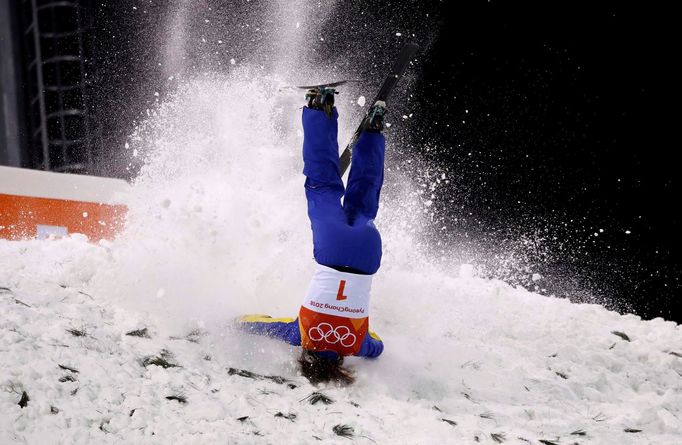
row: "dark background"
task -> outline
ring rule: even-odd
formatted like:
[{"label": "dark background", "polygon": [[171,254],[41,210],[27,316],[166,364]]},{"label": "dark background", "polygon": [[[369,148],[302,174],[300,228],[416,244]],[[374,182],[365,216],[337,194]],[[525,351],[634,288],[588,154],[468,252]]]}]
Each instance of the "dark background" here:
[{"label": "dark background", "polygon": [[[541,292],[604,305],[647,318],[659,316],[682,323],[682,313],[674,306],[682,291],[682,251],[678,210],[680,185],[677,173],[678,70],[673,67],[680,53],[671,9],[627,2],[547,2],[375,0],[371,2],[339,1],[330,17],[320,10],[323,29],[311,32],[311,65],[336,66],[342,74],[353,73],[369,85],[379,84],[394,54],[406,39],[415,39],[422,47],[416,63],[397,90],[388,116],[396,125],[390,130],[396,143],[390,161],[430,184],[446,170],[448,181],[439,182],[430,207],[431,232],[428,241],[432,248],[482,261],[483,273]],[[162,47],[170,4],[125,0],[115,2],[80,0],[86,35],[86,94],[93,125],[93,150],[101,162],[85,172],[131,178],[135,173],[123,145],[148,108],[174,87],[164,76]],[[188,17],[192,43],[205,34],[212,43],[221,35],[229,35],[230,50],[223,63],[233,57],[247,61],[261,56],[259,45],[268,43],[276,20],[268,21],[269,1],[197,1],[197,13]],[[201,69],[222,69],[206,61],[198,46],[189,48],[188,58]],[[21,25],[21,7],[10,2]],[[415,116],[403,122],[399,116],[409,112]],[[544,278],[537,281],[530,279],[535,272]],[[16,42],[17,61],[23,50]],[[325,7],[311,1],[311,8]]]},{"label": "dark background", "polygon": [[[679,211],[680,184],[677,173],[678,71],[672,67],[680,48],[673,40],[672,11],[624,4],[553,4],[552,8],[493,1],[439,6],[440,34],[426,55],[420,85],[423,106],[431,121],[423,139],[436,137],[438,148],[422,155],[453,168],[458,177],[443,194],[460,204],[464,214],[471,212],[470,220],[453,224],[458,229],[450,232],[453,242],[465,240],[461,233],[472,232],[492,245],[530,234],[544,244],[528,250],[547,279],[547,291],[562,294],[576,275],[585,278],[583,285],[594,295],[605,297],[614,305],[648,318],[660,316],[682,322],[682,314],[673,306],[680,295],[681,256]],[[451,222],[453,213],[444,203],[441,213]]]}]

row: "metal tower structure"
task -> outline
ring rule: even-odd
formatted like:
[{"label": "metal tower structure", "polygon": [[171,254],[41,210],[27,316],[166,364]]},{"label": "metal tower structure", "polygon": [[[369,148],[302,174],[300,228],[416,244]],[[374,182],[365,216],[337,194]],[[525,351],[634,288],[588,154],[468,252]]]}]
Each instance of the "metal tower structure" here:
[{"label": "metal tower structure", "polygon": [[27,101],[28,141],[30,148],[30,163],[32,167],[55,171],[82,173],[92,172],[94,168],[93,125],[88,99],[89,78],[86,33],[89,27],[82,0],[22,0],[20,8],[23,44],[26,62],[24,75]]}]

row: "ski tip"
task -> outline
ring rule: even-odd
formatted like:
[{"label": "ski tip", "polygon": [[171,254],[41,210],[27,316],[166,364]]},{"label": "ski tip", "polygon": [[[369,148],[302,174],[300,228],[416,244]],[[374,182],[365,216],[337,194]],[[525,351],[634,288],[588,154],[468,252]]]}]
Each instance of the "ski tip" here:
[{"label": "ski tip", "polygon": [[419,46],[416,42],[412,41],[411,41],[404,44],[401,50],[401,52],[405,54],[409,54],[409,57],[412,57],[418,51],[420,47]]}]

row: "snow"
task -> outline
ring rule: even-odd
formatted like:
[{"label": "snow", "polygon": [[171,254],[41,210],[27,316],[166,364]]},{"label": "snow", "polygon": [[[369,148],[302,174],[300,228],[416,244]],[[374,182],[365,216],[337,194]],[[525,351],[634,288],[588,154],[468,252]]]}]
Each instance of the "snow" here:
[{"label": "snow", "polygon": [[[357,383],[351,387],[313,386],[296,373],[297,348],[232,330],[230,320],[244,312],[294,316],[314,270],[301,176],[300,96],[296,94],[266,104],[254,100],[253,91],[272,90],[282,82],[237,66],[229,76],[207,75],[193,77],[157,106],[129,141],[146,163],[128,198],[129,219],[126,231],[113,242],[90,243],[80,234],[52,240],[0,241],[0,443],[312,443],[350,443],[333,431],[337,425],[349,425],[356,443],[496,443],[496,439],[516,443],[682,443],[682,329],[676,323],[620,315],[597,306],[542,296],[503,282],[477,277],[475,264],[437,261],[423,248],[418,187],[396,170],[387,171],[387,184],[377,224],[382,232],[385,253],[382,268],[374,280],[371,305],[372,328],[385,340],[385,352],[377,361],[351,357],[345,362],[357,372]],[[339,101],[342,141],[352,133],[352,102]],[[310,404],[307,399],[316,390],[332,398],[333,404]],[[287,379],[250,378],[236,369]],[[161,357],[174,366],[162,367]],[[134,330],[147,336],[130,336]]]},{"label": "snow", "polygon": [[[682,363],[682,336],[678,325],[658,319],[646,323],[633,316],[621,316],[594,305],[574,305],[565,300],[547,298],[497,282],[470,277],[470,269],[455,278],[433,272],[392,269],[376,280],[373,323],[388,347],[379,360],[348,359],[357,372],[359,382],[350,388],[313,387],[295,373],[295,349],[263,338],[251,338],[227,329],[204,331],[189,323],[182,330],[165,327],[156,316],[129,311],[88,288],[96,261],[107,263],[108,249],[74,237],[55,241],[2,242],[3,266],[0,282],[9,289],[0,293],[0,362],[3,372],[0,381],[0,443],[104,443],[178,440],[183,443],[199,440],[203,443],[271,443],[287,436],[294,443],[306,443],[316,436],[332,443],[346,443],[331,430],[338,423],[352,426],[360,442],[445,443],[472,443],[477,436],[484,443],[493,443],[490,434],[502,434],[509,439],[522,437],[536,444],[538,439],[569,441],[573,431],[586,431],[580,443],[678,443],[682,436],[680,378]],[[267,380],[254,380],[227,373],[230,367],[283,376],[297,386],[293,388]],[[143,359],[169,350],[178,367],[142,366]],[[330,405],[310,405],[303,399],[319,390],[336,401]],[[125,333],[146,328],[151,338],[133,337]],[[17,405],[24,390],[30,399],[25,409]],[[297,414],[294,422],[274,415],[279,412]],[[186,404],[165,398],[181,395]],[[641,433],[625,433],[625,428],[640,429]],[[68,331],[76,329],[86,334],[78,337]],[[630,341],[611,333],[624,332]]]}]

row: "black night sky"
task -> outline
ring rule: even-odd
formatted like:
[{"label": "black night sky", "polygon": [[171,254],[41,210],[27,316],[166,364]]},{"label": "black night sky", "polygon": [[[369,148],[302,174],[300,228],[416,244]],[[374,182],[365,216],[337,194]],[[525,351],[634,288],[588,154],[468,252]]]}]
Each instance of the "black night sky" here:
[{"label": "black night sky", "polygon": [[[440,187],[433,205],[438,216],[433,228],[448,227],[433,237],[453,249],[475,241],[492,250],[513,240],[528,239],[527,252],[535,270],[547,278],[541,283],[546,294],[573,295],[586,284],[590,294],[610,298],[617,308],[649,318],[659,316],[682,323],[682,316],[673,306],[681,291],[682,259],[677,208],[680,192],[677,160],[678,74],[672,67],[681,50],[673,41],[673,13],[647,5],[632,5],[621,2],[546,2],[535,4],[498,1],[437,2],[383,0],[370,2],[336,2],[343,15],[330,20],[324,38],[328,49],[317,52],[321,64],[330,56],[340,64],[361,54],[378,63],[388,63],[402,41],[413,33],[424,49],[419,57],[419,77],[410,84],[417,102],[411,142],[398,150],[401,158],[417,157],[448,170],[452,181]],[[141,98],[149,89],[144,82],[160,76],[156,69],[160,56],[152,50],[162,21],[155,18],[165,7],[150,3],[142,16],[134,1],[97,4],[97,18],[100,73],[107,80],[102,84],[101,107],[120,121],[131,123],[145,107]],[[259,1],[237,3],[214,2],[215,22],[220,23],[220,14],[235,15],[239,8],[258,8]],[[131,127],[112,125],[105,136],[118,147]],[[358,71],[359,78],[366,79],[371,70]],[[400,115],[405,106],[402,102],[393,110]],[[520,279],[516,284],[533,285]]]},{"label": "black night sky", "polygon": [[637,8],[613,3],[587,7],[572,3],[552,7],[520,7],[516,3],[492,1],[440,6],[441,31],[425,62],[420,88],[428,115],[438,120],[432,124],[441,149],[427,155],[452,167],[461,177],[450,193],[467,193],[463,201],[474,215],[465,228],[491,235],[491,242],[499,242],[500,233],[515,233],[512,222],[523,231],[535,231],[563,246],[544,259],[548,268],[595,277],[597,289],[631,302],[636,313],[648,318],[660,315],[682,322],[672,303],[680,296],[680,226],[677,208],[681,191],[677,174],[675,124],[678,116],[673,62],[680,49],[673,42],[670,11]]}]

